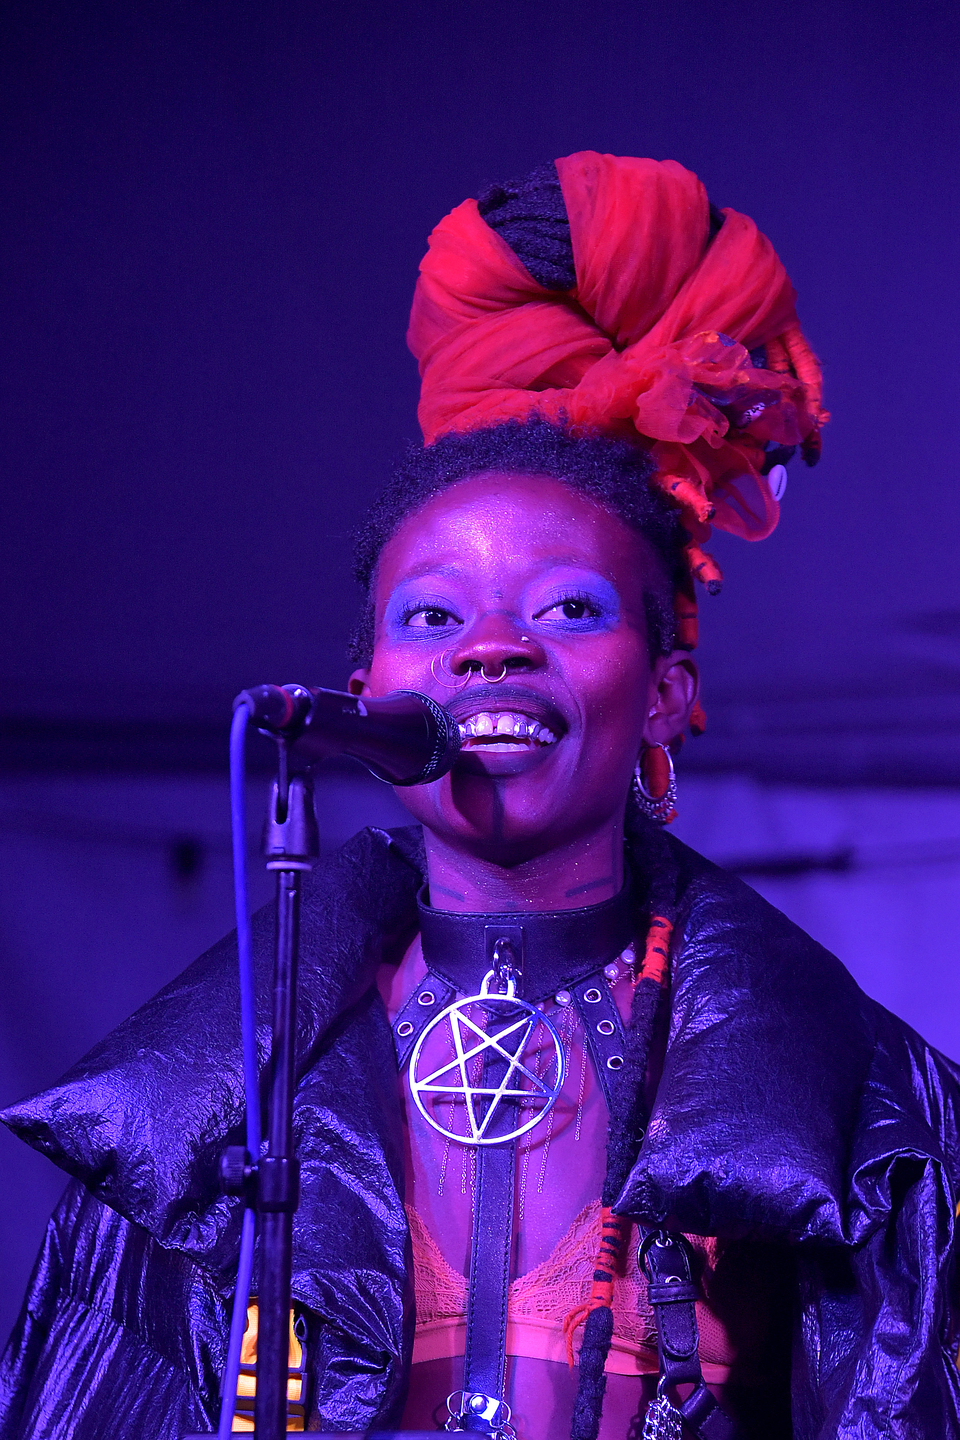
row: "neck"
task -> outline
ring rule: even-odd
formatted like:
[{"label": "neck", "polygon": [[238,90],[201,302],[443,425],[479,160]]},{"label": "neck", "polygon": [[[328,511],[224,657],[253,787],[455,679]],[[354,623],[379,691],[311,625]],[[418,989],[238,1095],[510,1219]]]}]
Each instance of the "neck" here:
[{"label": "neck", "polygon": [[624,882],[623,823],[610,821],[591,835],[508,866],[478,856],[425,829],[428,886],[433,907],[463,913],[495,913],[564,910],[597,904],[620,892]]}]

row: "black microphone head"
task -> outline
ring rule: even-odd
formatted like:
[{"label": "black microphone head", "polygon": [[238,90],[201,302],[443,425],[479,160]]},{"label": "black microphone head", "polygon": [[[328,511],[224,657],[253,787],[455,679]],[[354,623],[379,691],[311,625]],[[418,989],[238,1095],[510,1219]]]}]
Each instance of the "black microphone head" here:
[{"label": "black microphone head", "polygon": [[262,685],[247,689],[236,697],[235,708],[245,706],[255,727],[289,743],[291,758],[309,764],[343,754],[359,759],[377,777],[397,786],[425,785],[439,778],[452,768],[461,747],[461,734],[457,722],[438,702],[420,692],[405,690],[374,699],[315,687]]},{"label": "black microphone head", "polygon": [[459,725],[446,709],[430,697],[420,692],[401,690],[391,694],[408,696],[422,703],[432,722],[430,729],[434,744],[422,771],[412,777],[391,782],[403,786],[412,786],[430,783],[446,774],[453,766],[461,747],[462,739]]}]

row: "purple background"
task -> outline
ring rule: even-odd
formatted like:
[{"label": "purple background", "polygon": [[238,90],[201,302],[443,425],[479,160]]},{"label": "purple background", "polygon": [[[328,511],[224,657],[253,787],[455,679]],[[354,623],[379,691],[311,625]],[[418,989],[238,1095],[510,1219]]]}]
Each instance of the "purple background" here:
[{"label": "purple background", "polygon": [[[676,159],[699,173],[715,202],[747,211],[773,239],[798,289],[801,321],[825,365],[830,424],[819,469],[792,464],[781,529],[763,546],[717,541],[728,582],[720,599],[702,604],[708,736],[687,747],[689,838],[722,859],[802,852],[809,878],[757,882],[839,953],[873,991],[953,1048],[956,899],[960,896],[960,607],[954,547],[958,530],[957,94],[960,87],[960,11],[952,4],[580,0],[305,3],[8,0],[0,12],[0,322],[2,326],[0,592],[0,802],[0,1101],[46,1082],[230,923],[221,770],[230,697],[243,685],[271,678],[341,686],[355,598],[347,536],[415,422],[416,370],[402,339],[417,265],[433,223],[481,186],[582,147]],[[60,1176],[4,1136],[0,1141],[8,1198],[0,1322],[9,1317]],[[330,782],[328,841],[391,804],[381,791]],[[874,844],[870,884],[847,884],[834,856]],[[932,925],[921,946],[916,913],[882,908],[923,872],[917,903]],[[199,843],[196,873],[177,872],[175,842],[184,833]]]},{"label": "purple background", "polygon": [[[707,765],[737,704],[758,708],[753,727],[774,733],[774,769],[799,742],[788,702],[800,695],[827,729],[837,708],[869,690],[910,733],[960,712],[960,604],[948,547],[960,520],[957,468],[957,149],[960,13],[954,4],[844,3],[577,3],[397,3],[61,3],[9,0],[2,10],[4,389],[3,660],[7,713],[214,717],[242,684],[273,677],[340,683],[353,597],[347,534],[402,441],[415,433],[416,370],[402,338],[415,274],[429,229],[453,205],[488,182],[581,147],[678,159],[702,176],[714,201],[746,210],[773,239],[799,291],[801,318],[825,365],[832,422],[818,471],[793,464],[781,530],[766,544],[719,543],[729,584],[707,611],[702,655],[718,727],[693,762]],[[924,753],[844,759],[859,774],[936,769],[960,781],[960,759],[922,741]],[[876,728],[876,707],[867,704],[842,722]]]}]

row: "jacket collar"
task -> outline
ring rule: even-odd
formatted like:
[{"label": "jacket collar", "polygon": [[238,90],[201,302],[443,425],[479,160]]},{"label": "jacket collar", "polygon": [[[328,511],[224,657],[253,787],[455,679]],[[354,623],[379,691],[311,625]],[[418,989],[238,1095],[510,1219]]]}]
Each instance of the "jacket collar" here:
[{"label": "jacket collar", "polygon": [[[869,1207],[847,1214],[851,1156],[864,1174],[891,1149],[890,1105],[900,1117],[899,1143],[943,1158],[909,1080],[909,1056],[883,1078],[885,1098],[874,1125],[864,1108],[864,1094],[877,1094],[875,1047],[877,1012],[836,959],[739,881],[650,826],[639,824],[630,836],[639,918],[646,915],[645,878],[670,871],[676,904],[670,1031],[662,1075],[642,1151],[615,1208],[652,1224],[669,1223],[689,1233],[848,1242],[873,1221]],[[90,1052],[57,1085],[2,1112],[0,1120],[109,1204],[165,1242],[204,1252],[222,1234],[231,1202],[216,1196],[219,1150],[242,1125],[243,1092],[235,995],[236,943],[228,936]],[[394,832],[363,831],[312,873],[304,892],[297,1050],[301,1073],[309,1068],[333,1028],[370,988],[380,962],[400,955],[417,927],[416,895],[424,873],[421,831],[412,827]],[[255,957],[261,1013],[267,1016],[272,953],[272,906],[254,917]],[[931,1054],[915,1036],[916,1072]],[[270,1033],[264,1024],[259,1041],[265,1061]],[[947,1076],[951,1104],[957,1101],[956,1079]],[[897,1037],[907,1028],[886,1017]]]},{"label": "jacket collar", "polygon": [[[52,1087],[0,1112],[0,1122],[80,1181],[98,1198],[166,1244],[206,1255],[218,1247],[238,1204],[219,1195],[219,1157],[225,1142],[241,1138],[244,1110],[237,994],[236,936],[230,935],[210,950],[96,1046]],[[422,835],[418,827],[390,834],[376,830],[363,831],[307,875],[303,889],[296,1059],[301,1075],[311,1066],[325,1038],[370,988],[380,963],[401,953],[416,930],[416,893],[422,881]],[[261,1067],[267,1063],[274,931],[273,904],[266,905],[252,917]]]},{"label": "jacket collar", "polygon": [[949,1141],[928,1123],[929,1101],[919,1077],[932,1075],[946,1110],[957,1103],[956,1075],[914,1032],[868,999],[839,961],[738,879],[714,866],[669,836],[636,835],[635,854],[675,866],[676,921],[673,935],[671,1015],[663,1070],[639,1158],[614,1208],[642,1220],[692,1233],[796,1242],[859,1243],[890,1211],[889,1169],[903,1153],[947,1168]]}]

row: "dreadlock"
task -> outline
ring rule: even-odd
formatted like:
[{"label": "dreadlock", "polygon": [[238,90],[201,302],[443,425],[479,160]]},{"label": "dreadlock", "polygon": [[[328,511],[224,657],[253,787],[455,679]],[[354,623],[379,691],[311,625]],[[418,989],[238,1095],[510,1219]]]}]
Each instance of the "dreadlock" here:
[{"label": "dreadlock", "polygon": [[573,1359],[573,1336],[581,1321],[585,1322],[579,1357],[579,1378],[571,1429],[571,1440],[597,1440],[606,1385],[605,1366],[613,1334],[612,1302],[615,1278],[630,1231],[630,1220],[612,1211],[635,1164],[649,1119],[646,1102],[646,1082],[653,1042],[666,1002],[669,973],[669,947],[676,912],[677,870],[662,835],[629,808],[628,813],[628,836],[642,853],[643,875],[648,887],[648,912],[650,917],[627,1029],[623,1064],[614,1093],[608,1130],[605,1176],[601,1196],[601,1234],[590,1297],[566,1317],[564,1327],[569,1360]]}]

